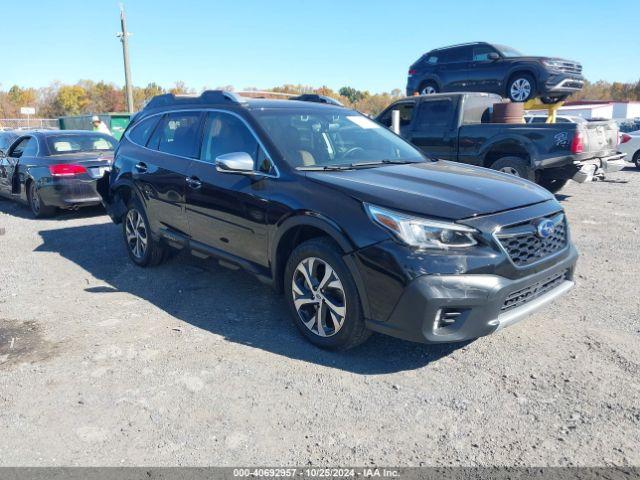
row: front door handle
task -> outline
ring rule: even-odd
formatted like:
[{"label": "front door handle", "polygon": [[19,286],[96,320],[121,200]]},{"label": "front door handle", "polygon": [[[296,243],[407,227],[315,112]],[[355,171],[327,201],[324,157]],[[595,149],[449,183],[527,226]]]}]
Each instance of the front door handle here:
[{"label": "front door handle", "polygon": [[198,189],[202,186],[202,182],[196,177],[187,177],[186,180],[187,185],[192,189]]},{"label": "front door handle", "polygon": [[144,162],[140,162],[135,165],[135,169],[140,173],[144,173],[147,172],[148,167],[147,166]]}]

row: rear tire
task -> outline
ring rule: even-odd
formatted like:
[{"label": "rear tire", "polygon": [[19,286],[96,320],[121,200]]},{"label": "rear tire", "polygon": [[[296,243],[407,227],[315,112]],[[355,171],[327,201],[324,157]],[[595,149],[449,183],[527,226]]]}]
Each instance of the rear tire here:
[{"label": "rear tire", "polygon": [[44,218],[52,216],[56,212],[56,208],[51,206],[46,205],[42,200],[37,190],[35,181],[30,181],[28,184],[27,197],[30,209],[35,218]]},{"label": "rear tire", "polygon": [[352,348],[362,343],[369,337],[371,332],[366,328],[359,294],[353,278],[338,248],[330,238],[313,238],[301,244],[290,255],[285,268],[284,285],[285,293],[292,319],[297,328],[311,343],[321,348],[333,350],[344,350]]},{"label": "rear tire", "polygon": [[633,157],[633,163],[635,164],[636,168],[640,169],[640,150],[636,152],[635,153]]},{"label": "rear tire", "polygon": [[522,178],[532,181],[535,181],[535,176],[533,170],[532,170],[528,161],[520,157],[509,156],[500,158],[493,163],[490,168]]},{"label": "rear tire", "polygon": [[419,92],[422,95],[429,95],[439,93],[439,89],[437,84],[436,83],[432,81],[428,81],[421,86]]},{"label": "rear tire", "polygon": [[127,206],[127,211],[123,217],[122,228],[125,245],[130,258],[135,264],[141,267],[148,267],[160,264],[163,260],[165,255],[166,249],[159,241],[154,240],[151,231],[145,210],[140,201],[134,198],[130,200]]},{"label": "rear tire", "polygon": [[538,184],[548,190],[552,193],[557,193],[568,183],[569,179],[548,179],[541,177]]}]

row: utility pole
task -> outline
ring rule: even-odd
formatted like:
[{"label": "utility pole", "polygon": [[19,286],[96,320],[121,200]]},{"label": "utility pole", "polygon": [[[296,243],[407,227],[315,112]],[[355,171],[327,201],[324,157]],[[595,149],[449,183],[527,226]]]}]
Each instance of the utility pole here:
[{"label": "utility pole", "polygon": [[124,7],[121,3],[120,6],[121,32],[117,34],[122,43],[125,75],[125,84],[127,109],[130,114],[134,111],[133,94],[131,79],[130,65],[129,61],[128,40],[129,33],[126,28],[126,15],[124,9]]}]

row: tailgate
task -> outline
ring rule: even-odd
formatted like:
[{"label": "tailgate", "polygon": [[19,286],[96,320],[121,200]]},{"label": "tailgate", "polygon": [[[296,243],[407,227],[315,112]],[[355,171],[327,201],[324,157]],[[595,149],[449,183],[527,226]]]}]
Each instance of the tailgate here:
[{"label": "tailgate", "polygon": [[595,121],[591,122],[586,122],[580,125],[585,131],[584,144],[584,151],[593,154],[598,157],[612,154],[616,152],[618,141],[618,127],[616,123],[612,121]]}]

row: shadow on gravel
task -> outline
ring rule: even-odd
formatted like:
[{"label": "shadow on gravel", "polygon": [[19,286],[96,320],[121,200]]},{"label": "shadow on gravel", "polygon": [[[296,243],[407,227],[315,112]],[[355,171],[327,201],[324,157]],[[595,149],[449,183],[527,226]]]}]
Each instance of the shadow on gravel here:
[{"label": "shadow on gravel", "polygon": [[177,318],[205,330],[224,336],[227,340],[261,349],[291,358],[361,374],[381,374],[420,368],[447,355],[469,343],[430,346],[411,343],[385,336],[375,334],[363,345],[350,351],[337,353],[324,351],[309,344],[297,331],[291,321],[282,296],[274,294],[272,290],[244,272],[224,269],[212,261],[205,262],[186,254],[181,254],[157,268],[143,269],[135,266],[129,261],[122,239],[119,226],[111,224],[100,224],[40,231],[43,243],[36,251],[57,253],[80,266],[93,276],[108,285],[89,287],[85,291],[108,298],[112,292],[126,292],[142,298]]},{"label": "shadow on gravel", "polygon": [[[77,210],[58,210],[56,214],[43,220],[63,221],[81,218],[89,218],[103,215],[107,215],[104,209],[101,205],[95,205],[97,206],[84,207]],[[36,221],[43,221],[34,217],[28,206],[2,197],[0,197],[0,212],[19,218]]]}]

